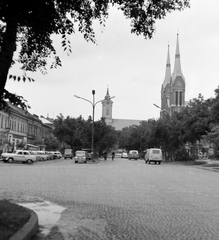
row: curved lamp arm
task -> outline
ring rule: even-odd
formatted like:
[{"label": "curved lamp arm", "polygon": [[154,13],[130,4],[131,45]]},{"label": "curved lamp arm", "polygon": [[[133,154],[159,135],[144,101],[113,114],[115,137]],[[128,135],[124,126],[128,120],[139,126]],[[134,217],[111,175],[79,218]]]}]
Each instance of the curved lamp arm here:
[{"label": "curved lamp arm", "polygon": [[92,107],[93,105],[93,103],[89,100],[82,97],[80,97],[76,95],[74,95],[74,97],[85,100],[86,101],[90,103],[91,103]]}]

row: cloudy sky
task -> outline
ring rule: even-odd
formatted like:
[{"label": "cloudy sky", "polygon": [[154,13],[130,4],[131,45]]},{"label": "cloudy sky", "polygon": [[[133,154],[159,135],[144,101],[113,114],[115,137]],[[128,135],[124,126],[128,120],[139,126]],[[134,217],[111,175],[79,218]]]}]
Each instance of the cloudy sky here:
[{"label": "cloudy sky", "polygon": [[[31,107],[30,112],[40,115],[55,117],[61,113],[65,116],[77,117],[81,114],[86,120],[92,113],[92,106],[87,102],[73,96],[78,95],[92,101],[92,90],[96,90],[95,101],[101,100],[105,97],[108,85],[110,96],[116,96],[113,100],[113,118],[146,120],[159,117],[159,109],[154,107],[153,103],[160,105],[160,91],[164,78],[168,44],[170,45],[170,57],[172,71],[174,66],[177,33],[179,33],[179,41],[182,69],[186,82],[186,101],[197,97],[200,92],[206,99],[214,96],[214,91],[219,85],[219,16],[218,12],[219,6],[219,0],[191,0],[191,7],[181,12],[174,12],[168,15],[165,19],[157,21],[154,37],[150,40],[146,40],[142,37],[130,33],[130,22],[116,9],[111,9],[109,18],[104,29],[98,25],[95,26],[97,44],[87,43],[79,33],[71,36],[72,54],[68,57],[61,47],[60,37],[54,37],[56,49],[62,60],[62,67],[55,70],[50,70],[45,76],[40,73],[28,74],[36,80],[34,83],[8,81],[5,89],[23,96],[28,102]],[[100,119],[102,112],[102,104],[98,103],[95,109],[95,120]],[[10,72],[16,74],[22,74],[15,66]]]}]

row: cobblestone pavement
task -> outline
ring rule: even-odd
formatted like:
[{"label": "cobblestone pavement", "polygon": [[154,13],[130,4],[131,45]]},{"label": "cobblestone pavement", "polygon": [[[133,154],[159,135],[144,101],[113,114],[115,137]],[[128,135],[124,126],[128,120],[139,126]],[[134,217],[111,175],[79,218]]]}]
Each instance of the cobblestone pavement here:
[{"label": "cobblestone pavement", "polygon": [[64,160],[45,162],[41,162],[31,165],[0,163],[0,198],[7,198],[18,202],[48,200],[67,208],[62,213],[60,219],[45,239],[50,240],[66,240],[70,239],[79,240],[114,240],[177,239],[206,240],[219,239],[219,176],[217,172],[203,170],[194,166],[185,166],[177,164],[144,164],[143,160],[131,161],[124,159],[117,159],[113,161],[109,160],[105,161],[101,160],[98,164],[75,164],[70,160]]}]

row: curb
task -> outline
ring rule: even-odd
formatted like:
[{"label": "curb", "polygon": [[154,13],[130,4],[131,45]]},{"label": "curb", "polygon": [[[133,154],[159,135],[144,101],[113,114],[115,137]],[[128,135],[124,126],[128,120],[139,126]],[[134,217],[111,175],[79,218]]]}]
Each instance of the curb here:
[{"label": "curb", "polygon": [[30,240],[33,235],[35,235],[38,230],[38,217],[36,213],[33,210],[29,209],[31,215],[30,218],[26,224],[12,236],[8,239],[11,240]]}]

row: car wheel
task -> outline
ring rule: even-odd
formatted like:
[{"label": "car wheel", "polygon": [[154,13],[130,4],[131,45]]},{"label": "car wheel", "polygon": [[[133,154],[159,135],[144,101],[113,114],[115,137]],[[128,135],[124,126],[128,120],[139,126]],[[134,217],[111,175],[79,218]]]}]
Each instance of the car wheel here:
[{"label": "car wheel", "polygon": [[8,161],[8,163],[13,163],[14,161],[14,159],[13,158],[9,158]]},{"label": "car wheel", "polygon": [[27,164],[32,164],[34,162],[30,159],[28,159],[27,162]]},{"label": "car wheel", "polygon": [[145,164],[147,164],[147,161],[145,161]]},{"label": "car wheel", "polygon": [[78,163],[76,160],[75,163]]},{"label": "car wheel", "polygon": [[150,160],[149,163],[150,165]]},{"label": "car wheel", "polygon": [[23,161],[21,162],[24,164],[27,162]]},{"label": "car wheel", "polygon": [[86,161],[83,163],[87,163],[87,161]]},{"label": "car wheel", "polygon": [[159,166],[161,163],[162,162],[159,162]]}]

